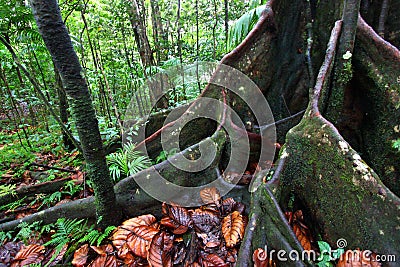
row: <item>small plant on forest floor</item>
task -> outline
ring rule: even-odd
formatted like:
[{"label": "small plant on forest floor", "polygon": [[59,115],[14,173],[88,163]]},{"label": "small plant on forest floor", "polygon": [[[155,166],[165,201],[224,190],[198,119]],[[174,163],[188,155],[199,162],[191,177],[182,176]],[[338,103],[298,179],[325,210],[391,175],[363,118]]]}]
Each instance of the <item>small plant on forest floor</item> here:
[{"label": "small plant on forest floor", "polygon": [[1,231],[0,234],[0,245],[1,245],[8,241],[9,240],[11,240],[13,236],[12,235],[13,231],[9,231],[5,232],[6,231]]},{"label": "small plant on forest floor", "polygon": [[155,162],[158,163],[162,162],[166,160],[177,153],[177,149],[174,148],[169,151],[164,151],[164,150],[160,152],[160,154],[156,157]]},{"label": "small plant on forest floor", "polygon": [[[77,247],[84,243],[91,245],[100,246],[103,241],[110,236],[110,235],[116,227],[110,226],[103,231],[96,229],[95,225],[88,225],[87,220],[85,219],[70,219],[60,218],[53,224],[42,225],[41,221],[30,223],[23,222],[18,225],[16,231],[0,232],[0,245],[5,245],[4,243],[8,241],[15,243],[22,241],[24,245],[20,250],[26,249],[25,253],[29,254],[33,256],[43,253],[44,247],[46,247],[47,252],[45,259],[40,266],[54,266],[64,258],[68,259]],[[50,240],[46,242],[49,234],[52,234]],[[36,249],[42,247],[41,251],[36,251]],[[38,245],[44,242],[43,246]],[[13,261],[12,257],[8,262]],[[0,251],[5,248],[0,247]]]},{"label": "small plant on forest floor", "polygon": [[396,139],[398,140],[393,140],[392,143],[392,147],[398,151],[399,153],[400,151],[400,139]]},{"label": "small plant on forest floor", "polygon": [[5,185],[0,185],[0,197],[4,197],[3,196],[11,194],[11,195],[15,195],[17,193],[15,192],[16,186],[11,184],[7,184]]},{"label": "small plant on forest floor", "polygon": [[22,205],[23,205],[24,201],[25,201],[26,197],[24,197],[22,198],[17,200],[13,202],[5,204],[5,205],[0,206],[0,211],[13,211]]},{"label": "small plant on forest floor", "polygon": [[109,164],[110,173],[114,182],[116,183],[123,178],[134,174],[138,172],[151,166],[152,165],[150,160],[148,157],[141,155],[140,151],[135,151],[135,144],[130,143],[123,145],[123,148],[118,151],[107,156],[107,160]]},{"label": "small plant on forest floor", "polygon": [[340,248],[336,250],[332,250],[332,249],[328,243],[323,241],[318,241],[318,245],[321,252],[321,254],[319,258],[320,260],[317,264],[317,266],[322,267],[333,267],[335,266],[333,262],[339,259],[342,254],[344,253],[344,249]]},{"label": "small plant on forest floor", "polygon": [[56,228],[57,228],[56,232],[52,235],[51,240],[44,244],[44,246],[51,246],[55,247],[55,252],[49,263],[51,262],[58,256],[65,246],[72,245],[66,251],[67,255],[76,250],[79,245],[83,243],[88,243],[92,245],[96,244],[98,247],[104,239],[107,238],[116,227],[112,226],[107,227],[103,232],[96,229],[94,225],[88,226],[87,221],[83,219],[80,220],[74,219],[71,220],[63,218],[59,218],[55,224]]},{"label": "small plant on forest floor", "polygon": [[23,242],[26,245],[30,243],[30,239],[34,237],[35,238],[40,238],[41,234],[43,233],[45,229],[43,229],[43,231],[41,226],[42,222],[40,221],[36,221],[30,224],[26,222],[22,222],[16,227],[20,230],[16,233],[14,240],[14,241],[19,240]]}]

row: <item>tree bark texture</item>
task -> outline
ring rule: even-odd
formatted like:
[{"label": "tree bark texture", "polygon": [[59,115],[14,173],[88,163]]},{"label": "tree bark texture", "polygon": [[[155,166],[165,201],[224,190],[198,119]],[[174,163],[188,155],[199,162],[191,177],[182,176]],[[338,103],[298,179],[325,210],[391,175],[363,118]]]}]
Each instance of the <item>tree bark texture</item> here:
[{"label": "tree bark texture", "polygon": [[66,28],[62,20],[57,1],[49,1],[33,0],[31,2],[34,15],[36,21],[40,32],[60,74],[65,88],[66,93],[69,98],[69,103],[71,107],[82,146],[89,178],[93,181],[96,198],[96,208],[97,216],[103,218],[99,225],[104,226],[119,223],[120,213],[116,206],[114,190],[110,190],[113,186],[106,162],[97,120],[95,115],[86,81],[82,75],[82,69],[77,56],[74,50]]}]

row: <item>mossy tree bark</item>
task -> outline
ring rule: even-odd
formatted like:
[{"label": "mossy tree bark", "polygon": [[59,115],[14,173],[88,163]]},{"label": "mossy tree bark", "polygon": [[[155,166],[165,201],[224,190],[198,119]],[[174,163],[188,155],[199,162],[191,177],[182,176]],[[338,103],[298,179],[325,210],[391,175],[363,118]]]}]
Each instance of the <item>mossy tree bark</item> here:
[{"label": "mossy tree bark", "polygon": [[100,226],[104,226],[118,224],[121,217],[120,212],[116,205],[116,201],[112,183],[107,166],[98,125],[87,84],[82,74],[82,69],[77,56],[73,48],[72,43],[66,28],[62,20],[59,7],[56,0],[47,1],[37,0],[31,1],[34,16],[40,32],[59,72],[71,107],[82,146],[89,177],[93,181],[96,198],[96,210],[98,218],[101,218]]}]

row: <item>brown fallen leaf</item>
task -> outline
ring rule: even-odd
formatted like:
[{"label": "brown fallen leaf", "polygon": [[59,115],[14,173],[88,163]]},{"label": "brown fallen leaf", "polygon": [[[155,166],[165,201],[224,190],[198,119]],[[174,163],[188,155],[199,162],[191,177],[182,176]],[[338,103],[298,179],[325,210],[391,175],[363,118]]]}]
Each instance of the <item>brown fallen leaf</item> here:
[{"label": "brown fallen leaf", "polygon": [[227,247],[233,247],[239,243],[239,241],[243,239],[246,223],[242,216],[238,211],[234,211],[223,219],[222,224],[222,231],[226,244]]}]

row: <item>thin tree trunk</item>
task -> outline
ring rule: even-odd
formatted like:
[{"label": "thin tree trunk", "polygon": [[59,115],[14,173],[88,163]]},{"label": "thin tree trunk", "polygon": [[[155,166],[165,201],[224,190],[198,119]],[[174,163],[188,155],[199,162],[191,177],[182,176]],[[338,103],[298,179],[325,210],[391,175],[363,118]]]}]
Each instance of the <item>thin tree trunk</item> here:
[{"label": "thin tree trunk", "polygon": [[161,15],[160,13],[158,1],[150,1],[152,12],[152,16],[154,20],[155,25],[152,26],[157,30],[157,41],[155,38],[155,43],[158,44],[159,42],[159,47],[160,51],[156,51],[159,55],[157,59],[159,65],[159,63],[168,59],[168,34],[165,29],[163,25]]},{"label": "thin tree trunk", "polygon": [[[178,53],[180,61],[180,64],[182,76],[182,84],[183,96],[184,96],[182,100],[186,100],[185,83],[183,68],[183,57],[182,52],[181,33],[181,21],[180,23],[181,17],[181,0],[178,0],[177,19],[177,35],[178,49]],[[175,96],[176,100],[176,102],[180,101],[182,99],[178,99],[177,96]]]},{"label": "thin tree trunk", "polygon": [[383,0],[381,9],[381,13],[380,13],[378,26],[377,30],[379,35],[383,38],[385,37],[385,24],[389,10],[389,6],[390,2],[389,0]]},{"label": "thin tree trunk", "polygon": [[109,110],[107,98],[105,92],[104,85],[101,78],[99,76],[99,64],[97,58],[97,57],[93,43],[90,36],[88,25],[85,15],[84,10],[81,11],[81,16],[84,23],[84,29],[86,30],[89,46],[91,52],[93,63],[95,68],[96,76],[100,78],[98,78],[98,82],[100,93],[100,102],[102,106],[101,109],[104,112],[106,112],[105,114],[103,113],[103,115],[107,115],[109,120],[112,121]]},{"label": "thin tree trunk", "polygon": [[148,39],[145,26],[145,22],[143,20],[144,15],[142,10],[144,7],[138,4],[137,0],[132,0],[132,6],[130,14],[130,21],[135,34],[135,40],[136,40],[139,52],[144,68],[154,65],[154,60],[153,56]]},{"label": "thin tree trunk", "polygon": [[229,29],[229,7],[228,0],[224,0],[224,15],[225,31],[225,38],[226,46],[228,45]]},{"label": "thin tree trunk", "polygon": [[114,100],[113,92],[112,91],[109,85],[109,84],[106,73],[105,72],[102,65],[102,57],[100,45],[98,42],[99,54],[99,61],[98,59],[99,67],[100,71],[103,77],[108,94],[108,97],[110,101],[112,108],[113,108],[117,123],[117,125],[121,131],[123,130],[123,126],[120,115],[118,111],[118,108]]},{"label": "thin tree trunk", "polygon": [[217,4],[215,0],[213,0],[214,11],[214,15],[215,21],[212,29],[213,41],[213,58],[215,61],[216,57],[216,29],[218,25],[218,15]]},{"label": "thin tree trunk", "polygon": [[73,140],[74,144],[78,149],[78,150],[82,152],[82,149],[77,140],[73,137],[71,133],[62,122],[55,112],[50,104],[47,100],[46,97],[41,90],[39,83],[38,83],[32,75],[21,63],[10,44],[4,39],[0,36],[0,42],[2,42],[6,47],[9,51],[12,56],[14,61],[18,67],[19,68],[21,69],[32,84],[34,90],[38,96],[43,102],[43,103],[46,107],[55,120],[56,120],[60,127],[63,132],[69,135],[70,139]]},{"label": "thin tree trunk", "polygon": [[[59,103],[59,108],[60,118],[62,122],[65,125],[67,125],[69,116],[68,111],[68,105],[67,98],[62,82],[61,77],[58,70],[56,66],[53,61],[53,65],[55,76],[55,84],[56,86]],[[74,147],[73,140],[70,139],[68,135],[64,132],[63,133],[63,143],[64,145],[68,150],[72,150]]]},{"label": "thin tree trunk", "polygon": [[93,182],[96,199],[96,210],[98,219],[101,219],[99,224],[101,228],[109,225],[114,225],[120,222],[121,214],[116,205],[116,200],[112,182],[110,176],[105,157],[97,120],[90,96],[87,83],[82,75],[82,69],[77,56],[73,48],[72,43],[66,28],[62,20],[60,10],[56,0],[32,0],[31,2],[34,16],[40,32],[50,53],[52,56],[62,78],[66,93],[69,97],[69,101],[76,123],[77,129],[81,142],[89,176]]},{"label": "thin tree trunk", "polygon": [[[11,104],[14,110],[13,114],[11,114],[10,118],[14,121],[16,129],[19,139],[21,145],[26,149],[19,134],[19,127],[22,123],[21,118],[21,114],[19,110],[11,90],[5,75],[4,70],[3,70],[0,65],[0,75],[8,94],[9,95]],[[26,141],[29,148],[32,148],[31,143],[30,145],[29,137],[25,129],[25,127],[22,127],[22,130],[25,136]]]},{"label": "thin tree trunk", "polygon": [[201,86],[199,76],[199,38],[199,0],[196,0],[196,58],[197,62],[196,67],[196,76],[199,93],[201,93]]}]

